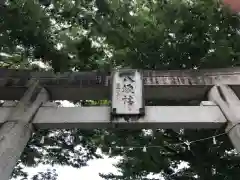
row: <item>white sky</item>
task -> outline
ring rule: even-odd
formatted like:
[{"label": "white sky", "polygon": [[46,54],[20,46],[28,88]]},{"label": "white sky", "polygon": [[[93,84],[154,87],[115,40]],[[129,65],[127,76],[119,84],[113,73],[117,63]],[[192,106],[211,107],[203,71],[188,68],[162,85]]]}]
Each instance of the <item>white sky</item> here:
[{"label": "white sky", "polygon": [[[39,172],[44,172],[48,169],[51,169],[55,168],[58,175],[58,180],[70,180],[68,179],[75,180],[103,180],[99,175],[99,173],[112,173],[117,174],[117,169],[112,165],[115,164],[120,158],[121,157],[109,158],[108,157],[103,155],[99,152],[104,158],[102,159],[91,160],[88,162],[88,166],[80,168],[79,169],[68,166],[61,166],[41,165],[37,166],[39,167],[30,168],[26,168],[26,170],[29,174],[29,178],[30,178],[34,175],[35,175]],[[75,105],[67,101],[61,101],[61,104],[65,107],[72,107]]]},{"label": "white sky", "polygon": [[[56,173],[58,174],[58,180],[105,180],[99,176],[99,173],[108,174],[108,173],[119,174],[118,170],[113,165],[117,163],[120,159],[120,157],[118,157],[110,158],[106,156],[101,154],[101,152],[96,152],[100,154],[105,158],[101,159],[97,159],[88,161],[88,166],[83,167],[79,169],[68,166],[62,166],[40,165],[36,167],[28,168],[24,169],[29,173],[29,180],[34,175],[38,174],[38,172],[46,172],[47,169],[56,169]],[[63,107],[72,107],[75,105],[67,101],[60,101]],[[148,177],[163,179],[160,174],[158,175],[149,175]],[[179,167],[180,169],[184,167],[188,167],[186,163],[182,163]]]},{"label": "white sky", "polygon": [[[56,174],[57,172],[58,176],[57,180],[105,180],[99,176],[99,173],[108,174],[108,173],[112,173],[117,175],[120,174],[117,169],[113,166],[120,160],[121,157],[117,157],[111,158],[108,157],[103,155],[104,159],[97,159],[88,161],[88,166],[83,167],[79,168],[79,169],[68,166],[62,166],[58,165],[54,166],[48,165],[40,165],[36,167],[29,168],[25,168],[25,171],[28,172],[29,176],[29,180],[34,175],[38,174],[38,172],[46,172],[48,168],[49,169],[56,169]],[[150,174],[146,177],[151,178],[159,178],[159,180],[163,180],[165,179],[159,174],[154,175]],[[189,167],[187,163],[183,162],[177,167],[176,171],[181,169],[185,167],[185,168]],[[17,179],[15,180],[21,180],[19,179],[21,178]]]},{"label": "white sky", "polygon": [[109,158],[105,157],[104,159],[93,160],[89,161],[88,166],[77,169],[78,168],[74,168],[67,166],[53,166],[53,167],[49,165],[41,165],[35,168],[28,168],[26,169],[30,176],[30,177],[38,173],[39,172],[44,172],[48,169],[50,169],[55,168],[58,175],[58,180],[70,180],[68,179],[75,180],[103,180],[99,175],[99,173],[117,173],[117,169],[113,166],[117,161],[119,159],[115,158]]}]

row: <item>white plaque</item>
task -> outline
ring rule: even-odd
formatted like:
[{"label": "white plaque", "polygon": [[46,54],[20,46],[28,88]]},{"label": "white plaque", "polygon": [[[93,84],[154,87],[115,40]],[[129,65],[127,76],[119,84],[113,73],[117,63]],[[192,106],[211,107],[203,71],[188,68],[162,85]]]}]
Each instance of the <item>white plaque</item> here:
[{"label": "white plaque", "polygon": [[124,69],[122,70],[118,70],[112,73],[112,114],[115,115],[139,115],[144,114],[143,89],[143,77],[141,72],[137,70],[131,70],[133,69],[128,70]]}]

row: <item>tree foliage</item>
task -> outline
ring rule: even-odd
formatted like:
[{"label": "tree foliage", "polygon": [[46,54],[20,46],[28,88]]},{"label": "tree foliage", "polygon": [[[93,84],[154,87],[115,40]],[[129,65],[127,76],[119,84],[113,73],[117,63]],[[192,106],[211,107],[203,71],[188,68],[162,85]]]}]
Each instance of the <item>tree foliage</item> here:
[{"label": "tree foliage", "polygon": [[[219,1],[203,0],[164,0],[158,1],[136,0],[132,1],[102,0],[34,0],[10,0],[0,5],[0,66],[10,68],[30,68],[34,70],[44,70],[35,63],[41,61],[54,72],[89,70],[104,70],[108,71],[116,67],[129,67],[133,68],[167,70],[172,69],[186,69],[219,68],[238,66],[240,62],[239,55],[240,50],[239,21],[239,16],[230,12]],[[120,170],[120,175],[101,175],[107,179],[125,180],[134,179],[152,179],[147,177],[150,173],[159,174],[169,180],[194,179],[223,179],[238,179],[239,164],[237,159],[230,153],[232,147],[226,136],[218,137],[216,145],[210,140],[191,144],[190,151],[185,142],[207,137],[223,132],[219,130],[183,130],[179,131],[167,130],[152,130],[147,133],[143,130],[136,131],[124,130],[95,130],[91,131],[73,130],[52,130],[50,131],[40,131],[34,134],[21,157],[21,163],[26,166],[35,166],[40,163],[69,165],[78,168],[85,165],[89,159],[101,157],[96,154],[96,149],[100,146],[105,153],[109,152],[109,147],[112,146],[111,156],[121,155],[123,158],[117,166]],[[148,148],[146,153],[140,148],[115,148],[123,146],[141,146],[159,145],[159,148]],[[15,169],[15,176],[19,175],[26,177],[19,164]],[[188,163],[188,167],[180,169],[176,172],[174,171],[183,161]],[[95,102],[87,101],[81,105],[101,104],[106,101]],[[47,176],[48,172],[34,176],[39,179]],[[162,103],[157,101],[148,103],[157,104]]]},{"label": "tree foliage", "polygon": [[32,180],[57,180],[57,175],[55,170],[52,171],[48,169],[47,170],[46,172],[39,172],[36,176],[35,174],[32,178]]},{"label": "tree foliage", "polygon": [[[131,6],[120,3],[115,12],[120,22],[112,22],[108,19],[112,31],[106,33],[106,41],[113,46],[113,59],[117,65],[122,64],[136,68],[153,69],[186,69],[219,68],[237,66],[239,63],[239,16],[232,14],[220,4],[213,1],[176,1],[160,1],[156,2],[140,1]],[[107,179],[122,179],[126,180],[133,179],[153,179],[146,176],[150,174],[160,174],[166,179],[204,179],[236,179],[240,177],[236,172],[239,170],[238,159],[232,158],[227,152],[231,151],[232,147],[226,136],[219,137],[216,145],[210,140],[196,143],[192,143],[189,150],[185,142],[189,142],[221,133],[221,131],[211,130],[184,130],[177,132],[170,130],[152,130],[150,134],[146,135],[143,131],[113,131],[106,138],[106,153],[111,146],[113,146],[111,155],[122,155],[123,158],[117,166],[123,175],[102,175]],[[143,152],[142,148],[113,148],[123,146],[129,147],[160,146],[159,148],[148,148],[147,152]],[[181,169],[176,172],[176,169],[182,162],[186,162],[189,166]],[[122,35],[107,36],[110,32]],[[122,9],[124,13],[120,14]]]}]

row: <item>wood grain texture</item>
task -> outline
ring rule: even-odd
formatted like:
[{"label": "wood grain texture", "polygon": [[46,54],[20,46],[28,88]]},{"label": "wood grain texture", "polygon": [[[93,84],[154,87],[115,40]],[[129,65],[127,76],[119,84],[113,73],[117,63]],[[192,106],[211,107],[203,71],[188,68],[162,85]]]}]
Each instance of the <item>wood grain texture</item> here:
[{"label": "wood grain texture", "polygon": [[[110,73],[98,72],[68,72],[61,74],[55,74],[51,72],[33,72],[26,70],[16,70],[0,69],[0,99],[5,100],[18,100],[23,94],[30,80],[39,80],[40,84],[49,92],[51,100],[89,100],[110,99],[111,83],[111,78]],[[219,83],[226,84],[233,88],[237,95],[240,96],[240,68],[230,68],[226,69],[203,70],[167,71],[153,71],[143,70],[144,82],[145,99],[182,100],[203,100],[206,94],[210,88]]]}]

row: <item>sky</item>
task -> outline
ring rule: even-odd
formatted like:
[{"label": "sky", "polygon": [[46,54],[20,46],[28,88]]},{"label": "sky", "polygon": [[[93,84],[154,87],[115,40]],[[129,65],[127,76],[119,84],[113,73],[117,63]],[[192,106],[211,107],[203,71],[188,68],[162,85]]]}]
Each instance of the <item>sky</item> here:
[{"label": "sky", "polygon": [[[69,180],[70,176],[72,180],[103,180],[99,175],[99,173],[112,173],[116,174],[117,173],[117,169],[112,165],[116,163],[120,160],[120,157],[110,158],[101,154],[101,152],[97,152],[100,154],[104,157],[103,159],[99,159],[91,160],[88,162],[88,166],[80,168],[79,169],[68,166],[60,166],[42,165],[32,168],[28,168],[24,169],[28,172],[30,178],[34,175],[35,175],[39,172],[44,172],[48,169],[56,169],[56,173],[58,174],[58,179],[56,180]],[[73,107],[75,105],[68,101],[60,101],[63,107]]]},{"label": "sky", "polygon": [[[90,160],[88,163],[88,166],[77,169],[78,168],[74,168],[67,166],[55,166],[53,167],[49,165],[47,166],[41,165],[36,168],[28,168],[27,170],[30,176],[37,174],[37,172],[42,172],[46,171],[47,168],[52,169],[50,168],[55,168],[58,175],[58,180],[68,180],[70,175],[71,175],[71,180],[103,180],[99,175],[99,173],[117,173],[117,169],[113,166],[119,159],[120,158],[109,158],[105,155],[103,159]],[[68,101],[61,101],[62,106],[67,107],[72,107],[75,105]],[[102,155],[100,152],[99,153]]]},{"label": "sky", "polygon": [[[102,155],[105,157],[103,159],[99,159],[91,160],[88,162],[88,166],[83,167],[78,169],[68,166],[63,166],[39,165],[38,167],[30,168],[25,168],[26,172],[28,172],[29,176],[29,180],[34,175],[38,174],[38,172],[46,172],[48,168],[49,169],[56,169],[56,173],[58,174],[58,179],[56,180],[105,180],[99,176],[99,173],[108,174],[108,173],[119,174],[118,170],[113,165],[117,163],[120,159],[120,157],[110,158],[106,156]],[[150,174],[146,177],[151,178],[157,178],[160,180],[164,180],[164,179],[160,174],[152,175]],[[175,169],[177,171],[183,168],[185,168],[189,167],[187,163],[183,162],[177,167],[179,168]]]},{"label": "sky", "polygon": [[44,172],[48,169],[50,169],[55,168],[58,175],[58,180],[69,180],[69,178],[72,180],[103,180],[99,175],[99,173],[117,173],[117,169],[113,166],[118,160],[118,158],[111,158],[105,157],[104,159],[92,160],[88,162],[88,166],[77,169],[78,168],[74,168],[67,166],[61,166],[41,165],[37,166],[39,167],[32,168],[28,168],[24,169],[29,173],[30,178],[31,177],[39,172]]},{"label": "sky", "polygon": [[[43,165],[41,164],[36,167],[32,167],[32,168],[29,167],[24,169],[29,175],[29,180],[30,180],[32,176],[38,174],[38,172],[46,172],[48,168],[49,169],[55,169],[57,174],[58,174],[58,179],[56,180],[105,180],[99,176],[99,173],[108,174],[108,173],[119,174],[118,170],[113,166],[122,158],[120,157],[109,158],[108,156],[101,154],[100,149],[97,153],[103,156],[103,159],[96,159],[88,161],[88,166],[83,167],[79,168],[79,169],[68,166],[63,166],[57,165],[53,166],[49,165]],[[58,101],[65,107],[75,107],[73,106],[75,105],[68,101]],[[147,177],[152,178],[158,178],[162,180],[163,179],[160,174],[156,175],[150,175]],[[187,164],[183,162],[176,170],[189,166]]]},{"label": "sky", "polygon": [[[58,180],[105,180],[99,176],[99,173],[108,174],[108,173],[119,174],[117,168],[114,167],[114,163],[115,164],[122,158],[120,157],[109,158],[108,156],[104,155],[99,151],[98,153],[103,156],[103,159],[97,159],[88,161],[88,166],[83,167],[79,169],[68,166],[62,166],[58,165],[54,166],[48,165],[41,165],[41,164],[36,167],[32,167],[32,168],[29,167],[24,169],[29,175],[29,180],[34,175],[38,174],[38,172],[46,172],[47,169],[56,169],[56,173],[58,174]],[[75,105],[68,101],[60,101],[63,107],[73,107]],[[153,177],[162,179],[160,175],[161,174],[157,175],[150,175],[147,177]],[[180,165],[180,169],[187,166],[187,165],[183,163],[183,164]]]}]

